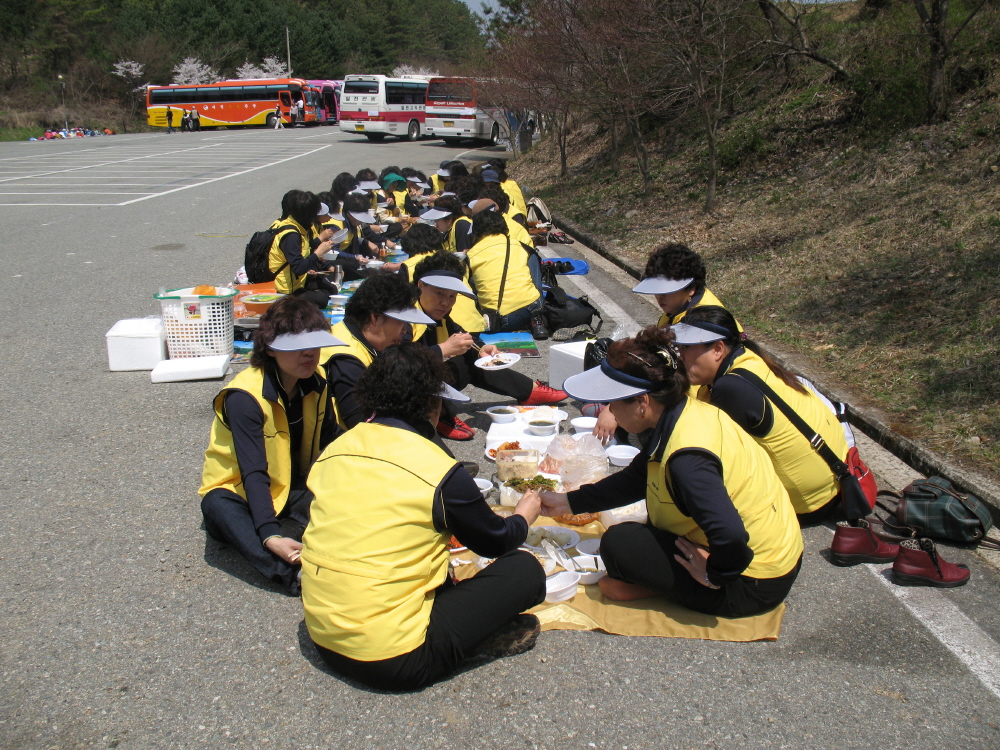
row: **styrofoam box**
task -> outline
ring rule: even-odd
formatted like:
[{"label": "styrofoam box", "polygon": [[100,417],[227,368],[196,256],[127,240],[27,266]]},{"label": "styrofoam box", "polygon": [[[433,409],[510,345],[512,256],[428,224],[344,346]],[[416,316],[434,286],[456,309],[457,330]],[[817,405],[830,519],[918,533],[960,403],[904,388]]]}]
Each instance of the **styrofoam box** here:
[{"label": "styrofoam box", "polygon": [[152,383],[160,383],[223,378],[228,371],[232,355],[223,354],[200,357],[189,357],[163,361],[154,368],[150,377]]},{"label": "styrofoam box", "polygon": [[551,388],[561,389],[566,379],[583,371],[583,361],[586,348],[589,342],[584,341],[552,345],[549,350],[549,384]]},{"label": "styrofoam box", "polygon": [[119,371],[151,370],[160,362],[167,358],[165,334],[162,321],[158,318],[121,319],[107,332],[106,337],[108,353],[109,371]]}]

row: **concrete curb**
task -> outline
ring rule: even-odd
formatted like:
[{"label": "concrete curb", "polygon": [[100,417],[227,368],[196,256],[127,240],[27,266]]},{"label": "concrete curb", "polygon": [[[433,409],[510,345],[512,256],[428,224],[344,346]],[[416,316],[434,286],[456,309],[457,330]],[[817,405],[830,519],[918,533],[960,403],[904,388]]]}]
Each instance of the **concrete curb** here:
[{"label": "concrete curb", "polygon": [[[765,349],[777,362],[791,371],[809,379],[829,400],[847,403],[849,422],[887,450],[922,474],[941,476],[963,491],[973,494],[989,505],[995,522],[1000,526],[1000,489],[987,478],[954,465],[942,456],[893,431],[880,415],[870,409],[852,405],[850,394],[842,393],[824,383],[822,377],[812,372],[803,360],[782,351],[768,343]],[[552,220],[557,227],[637,279],[641,278],[642,270],[619,258],[613,249],[575,223],[553,212]]]}]

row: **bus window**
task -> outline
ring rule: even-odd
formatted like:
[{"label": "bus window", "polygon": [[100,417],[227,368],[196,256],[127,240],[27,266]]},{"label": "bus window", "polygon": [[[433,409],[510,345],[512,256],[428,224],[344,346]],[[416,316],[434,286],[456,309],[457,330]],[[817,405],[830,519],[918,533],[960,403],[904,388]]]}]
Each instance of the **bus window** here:
[{"label": "bus window", "polygon": [[378,81],[352,81],[345,82],[344,91],[345,94],[379,94],[379,85]]},{"label": "bus window", "polygon": [[242,97],[244,101],[253,101],[267,98],[267,87],[265,86],[255,85],[257,86],[246,86],[242,87],[243,96]]},{"label": "bus window", "polygon": [[432,81],[429,86],[427,92],[427,99],[436,102],[451,102],[460,103],[471,102],[475,100],[473,89],[471,82],[461,81]]},{"label": "bus window", "polygon": [[279,97],[282,108],[286,109],[291,106],[291,96],[289,91],[284,90],[280,92]]},{"label": "bus window", "polygon": [[154,89],[150,94],[150,105],[158,105],[171,104],[174,100],[173,91],[168,89]]}]

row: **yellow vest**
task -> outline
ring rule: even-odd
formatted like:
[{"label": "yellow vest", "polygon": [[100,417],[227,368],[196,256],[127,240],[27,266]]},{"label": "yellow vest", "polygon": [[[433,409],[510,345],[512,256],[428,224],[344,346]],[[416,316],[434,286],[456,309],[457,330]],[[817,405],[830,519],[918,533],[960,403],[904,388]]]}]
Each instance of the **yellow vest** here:
[{"label": "yellow vest", "polygon": [[456,233],[460,223],[466,223],[471,224],[472,222],[471,218],[465,216],[461,216],[454,221],[443,243],[443,247],[446,252],[453,253],[457,251]]},{"label": "yellow vest", "polygon": [[425,253],[420,255],[410,256],[407,259],[403,261],[401,265],[407,267],[407,279],[410,284],[415,284],[414,276],[415,270],[417,265],[432,253]]},{"label": "yellow vest", "polygon": [[[480,333],[486,330],[485,322],[475,300],[459,293],[451,312],[448,317],[465,331],[471,333]],[[470,276],[468,264],[463,261],[463,282],[471,287]]]},{"label": "yellow vest", "polygon": [[672,501],[667,465],[671,455],[682,449],[699,448],[718,458],[721,463],[723,482],[749,536],[749,545],[755,556],[743,575],[755,578],[775,578],[790,572],[797,563],[803,551],[801,532],[787,493],[773,469],[765,451],[722,411],[710,405],[688,398],[663,451],[661,463],[650,459],[647,465],[647,508],[650,522],[656,527],[684,537],[697,544],[708,545],[707,536],[691,517],[684,515]]},{"label": "yellow vest", "polygon": [[[706,288],[703,292],[702,296],[698,303],[690,309],[702,306],[716,306],[725,307],[717,297],[710,291]],[[661,314],[656,327],[661,328],[679,323],[685,316],[689,310],[683,310],[670,320],[665,314]],[[738,329],[742,332],[744,328],[737,322]]]},{"label": "yellow vest", "polygon": [[457,462],[432,442],[405,429],[373,423],[360,423],[328,446],[309,474],[308,487],[314,494],[310,522],[303,537],[302,597],[307,627],[313,642],[350,658],[365,661],[383,660],[408,653],[424,643],[436,588],[445,582],[450,561],[447,543],[451,533],[436,531],[433,522],[434,493]]},{"label": "yellow vest", "polygon": [[[214,399],[215,416],[203,467],[202,485],[198,493],[203,496],[215,488],[225,488],[246,499],[230,427],[225,421],[224,402],[229,391],[243,391],[254,397],[261,409],[265,420],[263,430],[271,494],[276,514],[280,513],[286,503],[292,478],[290,432],[284,408],[280,401],[269,401],[263,397],[264,372],[256,368],[248,368],[236,376]],[[299,454],[300,475],[305,476],[320,451],[320,434],[326,411],[327,389],[325,385],[321,392],[311,392],[303,396],[303,440]],[[316,371],[326,381],[325,374],[321,368]]]},{"label": "yellow vest", "polygon": [[432,193],[440,193],[445,191],[446,182],[436,173],[430,176],[430,182]]},{"label": "yellow vest", "polygon": [[270,271],[277,274],[274,280],[276,292],[283,294],[289,294],[304,286],[306,279],[306,275],[295,275],[279,245],[281,240],[292,229],[300,234],[301,254],[304,258],[312,251],[309,242],[310,233],[291,218],[275,221],[270,228],[288,227],[274,237],[268,258],[268,266]]},{"label": "yellow vest", "polygon": [[[444,320],[440,321],[439,325],[435,327],[436,333],[436,343],[439,345],[445,342],[449,337],[446,324],[447,316]],[[428,324],[411,324],[412,334],[412,341],[417,342],[423,337],[428,327]],[[416,308],[423,310],[418,300]]]},{"label": "yellow vest", "polygon": [[502,315],[507,315],[536,301],[541,296],[531,278],[527,263],[527,254],[511,239],[511,249],[502,302],[498,309],[499,292],[504,269],[504,263],[509,238],[502,235],[490,235],[482,239],[469,250],[468,255],[474,289],[477,295],[479,304],[482,308],[497,310]]},{"label": "yellow vest", "polygon": [[[839,484],[829,467],[796,427],[772,403],[773,423],[771,431],[762,438],[752,436],[768,453],[778,476],[787,490],[796,513],[801,514],[817,510],[829,502],[839,491]],[[733,361],[730,369],[746,369],[759,377],[812,428],[820,434],[837,457],[845,461],[849,448],[842,428],[834,413],[811,391],[802,393],[788,386],[770,370],[759,356],[747,350]]]},{"label": "yellow vest", "polygon": [[534,243],[529,232],[520,224],[504,213],[504,218],[507,224],[510,238],[512,242],[516,242],[524,244],[528,248],[534,248]]},{"label": "yellow vest", "polygon": [[[374,358],[368,347],[354,336],[342,320],[331,328],[331,334],[348,345],[346,346],[325,347],[320,350],[320,362],[323,366],[332,359],[342,357],[353,357],[361,361],[366,368],[373,362]],[[347,431],[348,427],[341,417],[335,399],[333,405],[334,411],[338,424],[343,429]]]},{"label": "yellow vest", "polygon": [[500,186],[509,197],[511,206],[515,213],[519,213],[524,214],[527,218],[527,212],[526,203],[524,199],[523,194],[517,182],[509,178],[504,182],[500,183]]},{"label": "yellow vest", "polygon": [[409,216],[405,209],[405,201],[408,194],[406,190],[401,191],[391,191],[400,216]]}]

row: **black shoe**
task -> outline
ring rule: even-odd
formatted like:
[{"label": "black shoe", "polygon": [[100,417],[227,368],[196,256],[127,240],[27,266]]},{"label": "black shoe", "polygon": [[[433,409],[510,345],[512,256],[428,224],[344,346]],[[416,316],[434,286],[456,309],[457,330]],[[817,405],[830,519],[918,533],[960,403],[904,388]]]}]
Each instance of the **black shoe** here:
[{"label": "black shoe", "polygon": [[549,329],[541,312],[534,312],[531,317],[530,326],[532,337],[537,340],[544,340],[549,338],[550,334]]},{"label": "black shoe", "polygon": [[484,657],[496,659],[516,655],[527,652],[535,646],[540,630],[540,622],[535,615],[527,614],[522,614],[517,616],[489,637],[474,650],[474,655]]}]

